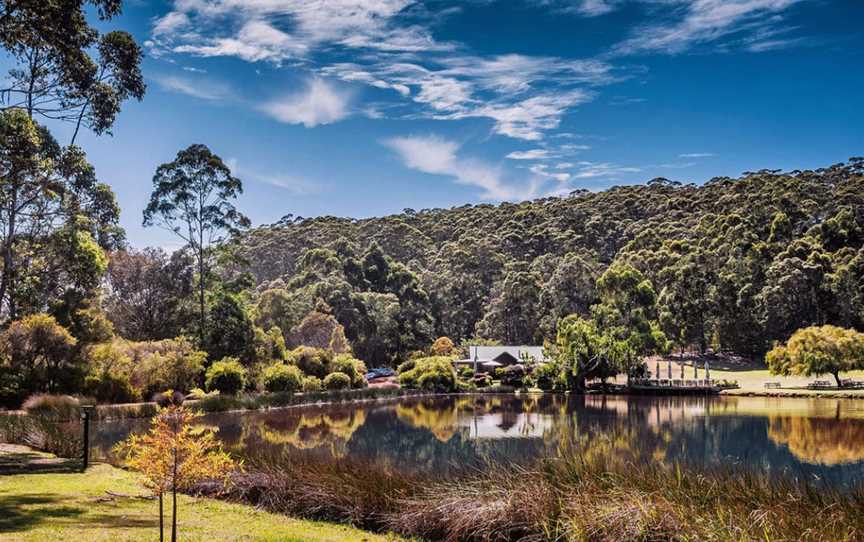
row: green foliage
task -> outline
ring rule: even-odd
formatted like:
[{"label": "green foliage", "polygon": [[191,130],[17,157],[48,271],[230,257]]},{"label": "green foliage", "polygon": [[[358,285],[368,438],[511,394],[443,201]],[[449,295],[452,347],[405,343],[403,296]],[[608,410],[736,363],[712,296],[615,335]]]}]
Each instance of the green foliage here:
[{"label": "green foliage", "polygon": [[305,376],[302,380],[302,390],[304,393],[317,392],[321,391],[323,387],[322,381],[318,377],[312,376]]},{"label": "green foliage", "polygon": [[509,386],[516,388],[529,387],[532,382],[524,366],[520,364],[516,364],[502,368],[500,379],[502,385]]},{"label": "green foliage", "polygon": [[97,389],[104,385],[109,389],[114,385],[125,386],[124,382],[128,382],[134,393],[130,399],[137,400],[148,399],[155,393],[167,390],[187,391],[199,386],[206,359],[206,353],[196,349],[190,340],[184,337],[159,341],[147,341],[141,342],[117,340],[88,347],[82,354],[89,371],[88,382]]},{"label": "green foliage", "polygon": [[206,335],[205,348],[211,359],[220,359],[226,357],[236,357],[246,364],[250,364],[255,360],[256,348],[256,337],[254,325],[247,312],[245,304],[239,295],[223,292],[219,292],[216,296],[210,312],[211,321]]},{"label": "green foliage", "polygon": [[89,2],[4,2],[4,15],[0,20],[0,43],[9,55],[14,66],[3,86],[7,96],[4,105],[26,108],[29,115],[40,115],[49,119],[69,122],[74,126],[73,145],[80,126],[86,126],[97,134],[109,132],[123,101],[131,98],[142,99],[146,88],[140,69],[142,53],[131,34],[121,31],[112,31],[101,35],[87,20],[88,4],[93,5],[102,21],[111,19],[121,12],[120,0],[94,0]]},{"label": "green foliage", "polygon": [[323,378],[328,374],[330,365],[334,358],[333,353],[327,350],[308,347],[299,347],[291,352],[291,357],[304,374]]},{"label": "green foliage", "polygon": [[284,338],[280,329],[275,326],[266,331],[261,328],[256,326],[254,329],[254,343],[255,359],[259,361],[268,360],[284,360],[288,359],[288,352]]},{"label": "green foliage", "polygon": [[223,394],[232,395],[236,394],[244,388],[246,381],[246,370],[237,358],[227,357],[215,362],[207,369],[206,374],[205,384],[208,391],[216,390]]},{"label": "green foliage", "polygon": [[134,389],[127,375],[123,374],[115,374],[108,372],[90,373],[85,378],[83,388],[85,394],[95,397],[99,402],[115,404],[135,402],[141,398],[140,393]]},{"label": "green foliage", "polygon": [[367,371],[366,364],[362,361],[354,358],[348,354],[340,354],[335,356],[329,367],[329,372],[339,372],[348,375],[351,381],[351,388],[362,388],[366,386],[365,375]]},{"label": "green foliage", "polygon": [[417,360],[423,357],[417,357],[419,358],[414,358],[407,360],[403,362],[398,365],[396,370],[398,374],[401,374],[412,370],[415,368]]},{"label": "green foliage", "polygon": [[250,221],[234,207],[233,202],[243,191],[241,180],[234,176],[228,166],[205,145],[195,144],[178,152],[174,161],[159,166],[153,178],[153,192],[143,215],[143,226],[162,226],[173,232],[185,242],[194,256],[198,275],[198,317],[199,337],[211,345],[207,352],[215,356],[214,350],[226,355],[240,352],[251,340],[251,324],[247,325],[224,293],[216,303],[233,321],[227,324],[220,324],[221,313],[212,314],[212,320],[217,325],[227,325],[232,333],[236,333],[246,340],[240,344],[222,343],[220,338],[207,325],[206,293],[208,289],[212,255],[211,244],[222,241],[250,225]]},{"label": "green foliage", "polygon": [[332,391],[350,389],[352,383],[351,379],[347,374],[339,372],[334,372],[327,375],[323,380],[323,385],[324,389]]},{"label": "green foliage", "polygon": [[808,327],[796,331],[785,345],[776,345],[766,356],[766,361],[772,374],[791,375],[815,375],[830,374],[834,376],[838,386],[842,385],[839,373],[864,368],[864,333],[829,325]]},{"label": "green foliage", "polygon": [[119,210],[109,187],[99,182],[83,151],[77,147],[61,147],[44,127],[37,125],[24,110],[13,107],[0,110],[0,257],[2,264],[0,271],[0,309],[6,322],[28,314],[44,311],[67,291],[72,290],[86,297],[98,287],[107,265],[104,250],[116,248],[123,240],[123,230],[118,226]]},{"label": "green foliage", "polygon": [[400,371],[399,380],[401,386],[410,389],[418,389],[433,392],[451,392],[456,391],[457,383],[457,376],[449,357],[429,357],[415,360],[412,369]]},{"label": "green foliage", "polygon": [[535,385],[542,390],[546,391],[550,391],[561,388],[565,385],[561,376],[561,370],[557,363],[551,362],[539,365],[534,371],[532,375],[535,380]]},{"label": "green foliage", "polygon": [[[592,316],[589,308],[602,300],[602,316],[623,321],[634,316],[640,329],[634,337],[619,336],[634,353],[666,346],[655,331],[660,329],[678,348],[717,348],[760,357],[774,340],[786,340],[797,328],[826,323],[864,329],[864,313],[861,196],[864,191],[864,160],[854,159],[848,164],[792,173],[757,171],[737,179],[717,178],[699,185],[684,185],[660,179],[649,183],[518,203],[469,205],[448,209],[427,209],[383,217],[355,220],[327,217],[287,220],[251,231],[243,239],[243,250],[258,281],[266,286],[278,282],[289,295],[306,298],[305,307],[294,318],[307,314],[318,297],[324,297],[354,346],[355,355],[376,365],[390,359],[406,360],[408,352],[424,349],[428,343],[396,346],[394,316],[405,320],[403,302],[378,294],[361,296],[383,281],[371,278],[381,255],[356,258],[374,243],[392,260],[412,270],[428,300],[423,309],[432,320],[434,336],[446,336],[461,345],[479,333],[503,340],[555,340],[558,322],[567,315]],[[643,276],[627,271],[605,280],[605,293],[594,284],[609,266],[624,269],[625,264]],[[378,357],[398,349],[404,353]]]},{"label": "green foliage", "polygon": [[73,357],[77,341],[66,329],[58,324],[54,317],[44,314],[35,314],[11,323],[7,329],[0,334],[0,370],[11,389],[4,393],[20,398],[32,392],[45,392],[72,391],[80,368]]},{"label": "green foliage", "polygon": [[586,380],[594,378],[604,379],[616,375],[620,371],[629,371],[635,363],[635,353],[626,351],[628,343],[617,338],[610,332],[603,333],[594,321],[572,315],[562,320],[558,326],[557,345],[559,372],[563,374],[566,381],[566,387],[579,390],[585,389]]},{"label": "green foliage", "polygon": [[302,372],[296,366],[288,365],[281,363],[276,363],[264,370],[263,379],[264,388],[269,392],[296,392],[300,390],[304,383]]}]

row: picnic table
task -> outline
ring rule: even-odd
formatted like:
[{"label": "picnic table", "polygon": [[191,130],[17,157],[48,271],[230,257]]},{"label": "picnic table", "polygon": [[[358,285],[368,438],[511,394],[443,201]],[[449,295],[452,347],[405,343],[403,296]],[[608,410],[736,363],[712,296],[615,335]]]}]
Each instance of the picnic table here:
[{"label": "picnic table", "polygon": [[833,386],[830,381],[818,380],[807,385],[807,389],[823,389],[832,388]]},{"label": "picnic table", "polygon": [[763,385],[765,389],[779,389],[782,387],[780,382],[767,382]]}]

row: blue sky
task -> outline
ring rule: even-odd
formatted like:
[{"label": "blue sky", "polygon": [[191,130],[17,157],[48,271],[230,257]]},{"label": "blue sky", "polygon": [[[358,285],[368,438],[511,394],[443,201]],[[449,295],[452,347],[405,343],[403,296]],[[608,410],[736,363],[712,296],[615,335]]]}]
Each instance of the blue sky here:
[{"label": "blue sky", "polygon": [[101,178],[115,188],[123,210],[122,220],[133,246],[178,245],[168,232],[140,227],[155,168],[191,143],[204,143],[230,163],[246,186],[237,206],[257,224],[274,222],[287,213],[302,216],[333,215],[361,217],[418,209],[531,198],[640,182],[659,176],[690,183],[761,168],[795,169],[824,166],[864,153],[864,31],[864,2],[815,0],[482,0],[460,2],[396,0],[139,0],[125,3],[124,14],[107,27],[129,29],[144,46],[148,93],[142,103],[126,103],[111,136],[79,138]]}]

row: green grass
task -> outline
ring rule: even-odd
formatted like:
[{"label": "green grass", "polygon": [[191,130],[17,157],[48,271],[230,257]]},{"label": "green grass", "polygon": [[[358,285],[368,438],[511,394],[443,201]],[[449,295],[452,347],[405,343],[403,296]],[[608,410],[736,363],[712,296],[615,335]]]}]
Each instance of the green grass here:
[{"label": "green grass", "polygon": [[[140,498],[144,491],[137,483],[135,474],[103,464],[97,464],[84,473],[38,474],[0,476],[0,541],[32,542],[53,541],[84,541],[91,542],[148,541],[158,540],[158,501]],[[257,510],[253,507],[210,499],[184,496],[179,497],[179,539],[185,541],[219,541],[342,542],[378,542],[399,540],[392,536],[372,534],[349,527],[320,522],[294,519]],[[166,518],[166,538],[168,531],[170,518]]]}]

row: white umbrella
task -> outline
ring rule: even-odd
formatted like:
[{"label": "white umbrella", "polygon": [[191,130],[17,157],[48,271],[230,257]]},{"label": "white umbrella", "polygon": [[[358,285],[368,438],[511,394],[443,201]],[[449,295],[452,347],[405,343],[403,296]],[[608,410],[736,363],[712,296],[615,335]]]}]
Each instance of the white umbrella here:
[{"label": "white umbrella", "polygon": [[484,362],[481,364],[487,367],[498,367],[503,366],[503,364],[499,362],[495,361],[486,361],[488,362]]},{"label": "white umbrella", "polygon": [[707,359],[706,359],[704,363],[705,374],[705,378],[706,380],[710,380],[709,363]]}]

